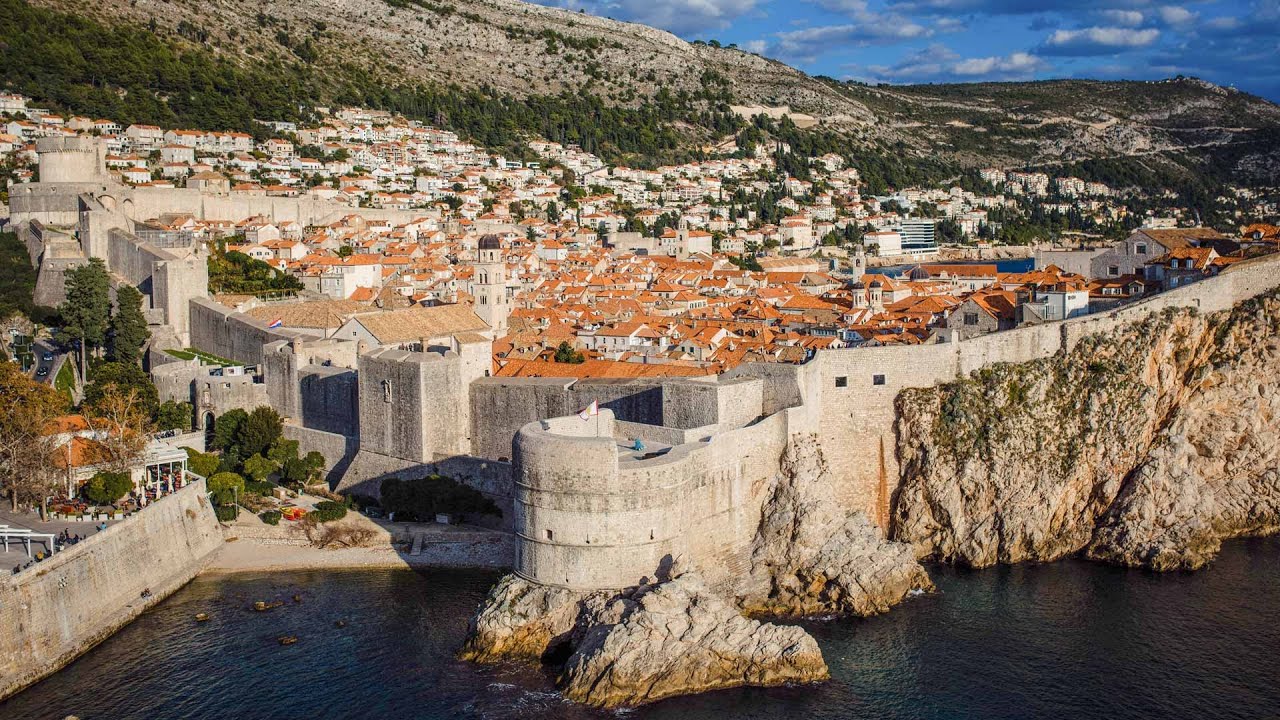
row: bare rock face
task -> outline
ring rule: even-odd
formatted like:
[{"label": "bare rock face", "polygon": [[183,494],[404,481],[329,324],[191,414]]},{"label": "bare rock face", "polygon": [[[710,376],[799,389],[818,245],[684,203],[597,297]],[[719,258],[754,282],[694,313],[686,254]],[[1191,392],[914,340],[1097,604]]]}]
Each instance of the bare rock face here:
[{"label": "bare rock face", "polygon": [[820,681],[830,677],[816,641],[800,628],[775,625],[748,619],[721,597],[709,591],[697,575],[686,574],[668,582],[639,589],[585,611],[573,641],[574,648],[560,679],[565,696],[572,700],[600,707],[633,706],[676,695],[743,686],[769,686]]},{"label": "bare rock face", "polygon": [[1180,409],[1143,464],[1135,471],[1095,533],[1086,553],[1094,559],[1161,570],[1199,569],[1217,553],[1222,539],[1240,535],[1264,535],[1280,531],[1280,440],[1274,423],[1280,414],[1280,317],[1274,300],[1262,303],[1251,316],[1242,313],[1235,324],[1222,333],[1209,371],[1198,380],[1196,390]]},{"label": "bare rock face", "polygon": [[816,641],[800,628],[779,626],[748,619],[727,601],[708,590],[697,575],[689,572],[671,580],[618,593],[580,593],[542,586],[509,574],[496,585],[471,623],[469,638],[458,656],[480,663],[516,659],[554,663],[567,656],[558,682],[567,698],[593,706],[608,707],[638,705],[671,696],[746,685],[767,686],[825,680],[829,675]]},{"label": "bare rock face", "polygon": [[754,545],[749,583],[738,601],[749,614],[779,616],[853,615],[866,616],[882,613],[914,591],[931,590],[933,585],[909,544],[882,540],[880,531],[861,511],[848,516],[836,501],[826,462],[814,435],[793,437],[781,462],[782,471],[765,508]]},{"label": "bare rock face", "polygon": [[579,612],[579,605],[586,595],[529,582],[513,573],[503,577],[490,591],[483,606],[471,620],[467,641],[459,654],[461,659],[479,662],[496,662],[508,659],[540,660],[557,638],[566,637],[572,631]]},{"label": "bare rock face", "polygon": [[1280,522],[1280,487],[1277,482],[1280,434],[1274,431],[1280,388],[1280,302],[1272,294],[1247,301],[1228,312],[1200,315],[1190,310],[1170,310],[1110,334],[1082,339],[1070,353],[1034,362],[991,366],[963,380],[929,389],[904,391],[898,398],[898,451],[903,476],[893,514],[893,536],[914,544],[917,556],[980,567],[1000,563],[1052,560],[1084,550],[1095,559],[1161,570],[1200,567],[1215,554],[1223,537],[1274,532]]}]

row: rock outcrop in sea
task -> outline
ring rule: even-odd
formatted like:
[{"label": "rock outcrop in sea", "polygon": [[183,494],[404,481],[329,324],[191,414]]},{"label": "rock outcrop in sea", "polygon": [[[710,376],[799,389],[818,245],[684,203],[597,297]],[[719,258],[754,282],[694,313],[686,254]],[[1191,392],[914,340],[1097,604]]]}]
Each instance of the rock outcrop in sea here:
[{"label": "rock outcrop in sea", "polygon": [[749,614],[788,617],[839,615],[867,616],[882,613],[916,590],[931,590],[933,585],[909,544],[883,540],[880,530],[861,511],[849,515],[836,500],[826,461],[815,435],[794,436],[787,447],[753,546],[750,576],[738,602]]},{"label": "rock outcrop in sea", "polygon": [[744,617],[729,601],[708,589],[696,572],[688,572],[664,581],[615,593],[580,593],[534,584],[514,574],[504,577],[491,592],[484,606],[472,621],[470,636],[459,657],[480,662],[495,662],[507,659],[538,659],[561,666],[558,684],[568,699],[606,708],[637,705],[676,695],[749,685],[766,686],[827,680],[828,671],[816,642],[803,629],[766,623]]},{"label": "rock outcrop in sea", "polygon": [[989,366],[962,380],[933,388],[905,391],[898,397],[898,452],[903,474],[892,518],[893,537],[914,544],[917,556],[978,567],[1024,561],[1047,561],[1082,552],[1098,560],[1159,570],[1200,568],[1212,558],[1224,538],[1280,530],[1280,435],[1273,427],[1280,410],[1280,300],[1272,293],[1243,302],[1229,311],[1203,315],[1189,309],[1167,310],[1112,333],[1084,338],[1070,352],[1034,362]]},{"label": "rock outcrop in sea", "polygon": [[826,680],[828,671],[816,641],[801,628],[762,622],[759,616],[868,615],[883,612],[913,591],[933,588],[909,544],[883,541],[878,530],[862,513],[848,515],[835,500],[824,459],[814,435],[792,437],[770,494],[752,550],[751,569],[739,592],[709,588],[695,569],[670,569],[654,583],[618,592],[578,592],[539,585],[512,574],[499,581],[471,623],[469,638],[459,656],[484,663],[510,659],[539,660],[559,667],[559,684],[567,699],[602,707],[637,705],[676,695],[741,686],[769,686]]},{"label": "rock outcrop in sea", "polygon": [[830,677],[817,642],[801,628],[769,624],[746,618],[724,598],[709,590],[697,575],[689,572],[670,581],[624,593],[605,601],[595,598],[588,602],[571,641],[572,652],[559,679],[566,698],[600,707],[632,706],[671,696],[742,686],[769,686],[820,681]]}]

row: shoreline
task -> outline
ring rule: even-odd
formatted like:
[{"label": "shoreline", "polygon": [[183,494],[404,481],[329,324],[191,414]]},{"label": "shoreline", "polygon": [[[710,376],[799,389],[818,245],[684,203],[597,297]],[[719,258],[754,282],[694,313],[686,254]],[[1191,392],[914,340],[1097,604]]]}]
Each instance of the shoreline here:
[{"label": "shoreline", "polygon": [[310,546],[280,543],[267,543],[245,538],[226,542],[205,565],[199,575],[218,575],[278,571],[362,569],[397,569],[442,568],[508,570],[513,567],[514,551],[514,537],[506,533],[492,532],[467,540],[430,542],[424,543],[419,554],[415,555],[390,545],[351,548],[323,549]]}]

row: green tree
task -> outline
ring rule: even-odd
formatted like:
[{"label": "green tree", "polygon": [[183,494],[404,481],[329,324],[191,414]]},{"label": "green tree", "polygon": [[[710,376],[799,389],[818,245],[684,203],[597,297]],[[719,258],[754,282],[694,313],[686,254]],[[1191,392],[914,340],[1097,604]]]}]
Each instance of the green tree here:
[{"label": "green tree", "polygon": [[265,453],[280,436],[283,430],[283,421],[280,415],[272,408],[268,406],[259,406],[252,411],[238,430],[236,440],[242,455],[248,456]]},{"label": "green tree", "polygon": [[568,341],[562,341],[557,348],[554,357],[555,363],[576,364],[582,364],[585,360],[583,353],[575,350]]},{"label": "green tree", "polygon": [[93,381],[85,387],[84,404],[90,408],[100,408],[106,400],[114,394],[123,395],[135,390],[140,408],[150,418],[157,417],[160,407],[158,394],[148,375],[138,364],[114,362],[102,362],[95,365]]},{"label": "green tree", "polygon": [[104,471],[96,474],[86,483],[85,492],[87,498],[97,505],[107,505],[112,504],[124,497],[134,487],[133,482],[129,474],[125,472],[108,472]]},{"label": "green tree", "polygon": [[218,417],[215,422],[214,433],[211,444],[212,449],[227,451],[232,449],[236,444],[240,428],[248,420],[248,413],[242,409],[237,408],[229,411]]},{"label": "green tree", "polygon": [[191,472],[206,478],[208,478],[217,473],[220,464],[220,460],[216,455],[209,453],[200,453],[188,450],[189,454],[187,466]]},{"label": "green tree", "polygon": [[218,505],[229,505],[234,503],[238,498],[244,494],[245,486],[245,480],[243,476],[233,472],[219,472],[208,478],[207,483],[207,490],[213,495],[214,503]]},{"label": "green tree", "polygon": [[295,440],[291,440],[281,436],[274,441],[266,454],[267,457],[281,467],[288,461],[299,457],[299,443]]},{"label": "green tree", "polygon": [[246,474],[254,480],[260,482],[264,480],[272,473],[279,469],[279,465],[274,461],[256,453],[244,461],[244,470]]},{"label": "green tree", "polygon": [[190,403],[168,400],[161,404],[156,415],[156,426],[159,431],[176,430],[190,430],[193,422],[193,409]]},{"label": "green tree", "polygon": [[109,324],[110,359],[124,363],[136,363],[140,361],[142,348],[150,337],[150,332],[141,309],[143,296],[134,286],[124,285],[117,290],[116,303],[117,309]]},{"label": "green tree", "polygon": [[66,338],[74,341],[79,345],[82,374],[88,376],[87,360],[89,347],[98,348],[105,342],[110,316],[109,278],[104,261],[99,258],[91,258],[88,264],[70,270],[65,273],[66,300],[58,307],[62,321],[61,334]]}]

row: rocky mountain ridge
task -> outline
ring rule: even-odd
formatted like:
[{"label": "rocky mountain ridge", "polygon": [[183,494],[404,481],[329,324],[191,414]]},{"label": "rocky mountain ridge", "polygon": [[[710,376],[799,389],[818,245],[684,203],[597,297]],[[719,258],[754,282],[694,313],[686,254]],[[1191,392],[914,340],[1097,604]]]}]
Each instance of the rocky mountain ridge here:
[{"label": "rocky mountain ridge", "polygon": [[[747,108],[743,112],[786,108],[804,124],[842,135],[852,148],[904,157],[937,158],[961,167],[1059,165],[1100,158],[1126,158],[1158,171],[1237,177],[1239,182],[1280,182],[1280,108],[1260,98],[1193,79],[1147,82],[1058,81],[959,85],[870,86],[809,76],[782,63],[737,49],[688,42],[654,28],[512,0],[275,0],[259,4],[235,0],[108,0],[90,5],[69,0],[29,0],[33,3],[113,26],[147,27],[175,46],[200,49],[249,65],[305,64],[309,73],[338,76],[356,69],[368,81],[393,85],[416,81],[465,88],[485,87],[514,97],[590,93],[610,105],[633,107],[664,92],[706,97],[705,104]],[[685,123],[691,144],[715,139]]]}]

